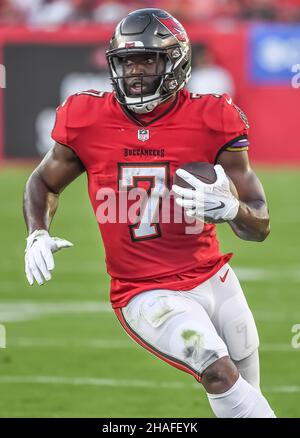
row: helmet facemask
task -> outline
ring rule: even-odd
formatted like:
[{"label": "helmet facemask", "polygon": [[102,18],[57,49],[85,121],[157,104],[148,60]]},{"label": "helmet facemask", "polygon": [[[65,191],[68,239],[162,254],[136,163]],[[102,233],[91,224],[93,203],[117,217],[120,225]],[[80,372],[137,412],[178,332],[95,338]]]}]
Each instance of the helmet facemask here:
[{"label": "helmet facemask", "polygon": [[[171,73],[172,65],[167,52],[162,50],[152,51],[143,49],[139,51],[131,50],[122,51],[122,49],[113,54],[108,55],[108,59],[111,73],[111,77],[118,101],[136,113],[146,113],[152,111],[155,107],[169,98],[174,92],[171,85],[171,90],[169,87],[170,81],[175,79]],[[130,68],[126,68],[126,63],[134,62],[140,57],[147,59],[152,58],[155,64],[155,69],[152,73],[136,74],[129,73]]]}]

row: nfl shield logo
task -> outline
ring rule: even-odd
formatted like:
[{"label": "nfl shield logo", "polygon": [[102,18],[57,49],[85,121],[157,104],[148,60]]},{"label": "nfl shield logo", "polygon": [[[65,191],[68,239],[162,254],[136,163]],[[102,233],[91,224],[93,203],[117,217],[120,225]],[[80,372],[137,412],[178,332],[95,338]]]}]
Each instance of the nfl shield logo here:
[{"label": "nfl shield logo", "polygon": [[143,141],[143,142],[148,140],[149,138],[149,130],[142,129],[144,130],[138,130],[138,140]]}]

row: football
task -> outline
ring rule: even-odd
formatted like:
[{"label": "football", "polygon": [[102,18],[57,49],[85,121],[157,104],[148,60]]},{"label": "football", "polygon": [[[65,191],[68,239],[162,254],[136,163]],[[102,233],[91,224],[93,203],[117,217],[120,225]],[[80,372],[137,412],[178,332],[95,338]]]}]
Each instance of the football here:
[{"label": "football", "polygon": [[[215,182],[217,177],[214,167],[214,165],[206,162],[190,162],[181,166],[180,168],[185,170],[193,175],[198,179],[203,182],[207,184],[211,184]],[[175,173],[174,176],[173,182],[177,185],[184,188],[188,188],[195,189]],[[226,176],[229,180],[231,193],[237,198],[239,198],[237,190],[234,184],[228,175]]]}]

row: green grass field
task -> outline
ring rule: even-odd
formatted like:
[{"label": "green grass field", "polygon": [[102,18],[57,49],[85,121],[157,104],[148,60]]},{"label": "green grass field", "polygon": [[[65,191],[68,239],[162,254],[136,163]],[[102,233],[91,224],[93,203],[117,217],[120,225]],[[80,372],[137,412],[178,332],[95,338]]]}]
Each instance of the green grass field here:
[{"label": "green grass field", "polygon": [[[1,208],[0,323],[5,324],[7,335],[7,349],[0,349],[0,417],[213,417],[204,392],[192,377],[169,366],[134,344],[123,331],[109,305],[109,279],[106,273],[101,242],[85,189],[86,183],[84,175],[64,192],[52,229],[52,234],[71,240],[75,246],[56,255],[56,268],[52,281],[42,287],[28,286],[23,271],[25,232],[21,209],[22,190],[30,169],[19,168],[0,170],[0,190]],[[262,389],[279,417],[300,417],[300,349],[291,348],[292,326],[300,322],[300,265],[299,254],[300,240],[299,197],[295,192],[300,185],[300,172],[296,170],[280,171],[267,170],[258,172],[269,198],[272,232],[264,244],[245,242],[235,237],[226,225],[219,225],[219,237],[223,251],[235,251],[231,265],[236,269],[257,322],[261,341],[261,371]]]}]

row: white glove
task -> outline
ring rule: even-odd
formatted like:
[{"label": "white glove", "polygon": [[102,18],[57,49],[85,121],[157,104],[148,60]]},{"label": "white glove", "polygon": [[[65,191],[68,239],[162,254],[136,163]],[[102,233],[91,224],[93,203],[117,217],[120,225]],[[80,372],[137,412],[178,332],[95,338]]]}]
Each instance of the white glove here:
[{"label": "white glove", "polygon": [[27,240],[27,244],[25,252],[25,270],[27,279],[30,285],[33,285],[35,279],[40,286],[44,283],[44,279],[47,281],[51,279],[51,275],[50,271],[54,269],[54,261],[52,253],[53,253],[61,249],[73,246],[72,242],[55,237],[51,237],[46,230],[37,230],[28,236]]},{"label": "white glove", "polygon": [[210,221],[214,222],[221,221],[229,221],[235,218],[239,209],[239,200],[230,192],[230,183],[222,166],[220,165],[215,165],[214,167],[217,177],[216,181],[211,184],[206,184],[199,180],[193,175],[183,169],[177,169],[176,174],[194,188],[194,189],[183,188],[177,185],[173,185],[172,190],[181,197],[176,199],[176,203],[180,206],[186,209],[186,214],[191,217],[194,217],[203,221]]}]

